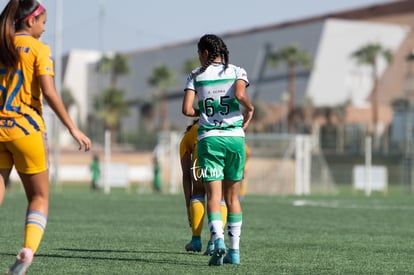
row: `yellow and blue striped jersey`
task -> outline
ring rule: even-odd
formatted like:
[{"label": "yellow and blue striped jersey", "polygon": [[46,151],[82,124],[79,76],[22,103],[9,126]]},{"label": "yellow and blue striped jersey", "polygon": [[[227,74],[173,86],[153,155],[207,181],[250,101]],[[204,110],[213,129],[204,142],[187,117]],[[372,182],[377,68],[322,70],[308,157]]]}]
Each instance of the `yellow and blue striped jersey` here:
[{"label": "yellow and blue striped jersey", "polygon": [[42,95],[40,83],[38,77],[42,75],[54,75],[53,63],[50,54],[50,48],[45,44],[29,35],[16,35],[14,42],[19,54],[19,60],[17,69],[6,68],[0,64],[0,141],[7,141],[17,139],[34,132],[39,131],[45,132],[44,121],[42,117]]}]

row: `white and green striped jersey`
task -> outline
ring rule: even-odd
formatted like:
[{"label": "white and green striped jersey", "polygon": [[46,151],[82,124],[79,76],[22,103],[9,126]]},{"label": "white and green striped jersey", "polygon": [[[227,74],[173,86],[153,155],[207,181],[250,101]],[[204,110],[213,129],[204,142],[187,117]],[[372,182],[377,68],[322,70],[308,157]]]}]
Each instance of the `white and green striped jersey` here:
[{"label": "white and green striped jersey", "polygon": [[198,98],[198,105],[200,112],[200,116],[198,134],[198,140],[212,136],[244,136],[244,130],[242,129],[243,117],[240,104],[235,97],[235,82],[240,79],[246,81],[246,88],[249,84],[246,71],[242,68],[229,64],[227,69],[224,71],[224,64],[213,63],[202,74],[197,74],[201,67],[194,70],[187,79],[184,91],[188,92],[195,91]]}]

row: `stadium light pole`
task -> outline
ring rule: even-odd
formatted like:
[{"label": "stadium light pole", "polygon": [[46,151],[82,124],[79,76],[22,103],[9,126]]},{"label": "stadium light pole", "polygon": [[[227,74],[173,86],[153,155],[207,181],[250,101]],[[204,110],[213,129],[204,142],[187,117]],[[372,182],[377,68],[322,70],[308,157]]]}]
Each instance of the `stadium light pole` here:
[{"label": "stadium light pole", "polygon": [[[63,0],[56,0],[55,5],[55,48],[54,57],[55,77],[54,75],[56,89],[59,96],[61,95],[62,81],[62,33],[63,11]],[[57,186],[59,172],[60,140],[60,122],[56,116],[54,116],[54,126],[53,133],[54,140],[53,163],[54,171],[52,179],[53,183]]]},{"label": "stadium light pole", "polygon": [[104,51],[104,35],[105,11],[105,2],[106,1],[102,0],[99,3],[99,18],[98,22],[99,26],[98,34],[99,36],[98,40],[99,46],[99,50]]}]

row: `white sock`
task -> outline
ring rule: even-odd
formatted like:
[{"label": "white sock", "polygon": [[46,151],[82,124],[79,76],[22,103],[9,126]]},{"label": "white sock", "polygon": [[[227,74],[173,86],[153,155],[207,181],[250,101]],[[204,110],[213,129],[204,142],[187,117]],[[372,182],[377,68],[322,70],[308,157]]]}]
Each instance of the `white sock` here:
[{"label": "white sock", "polygon": [[239,249],[240,239],[242,222],[241,221],[239,222],[228,222],[228,228],[229,244],[229,248],[232,249]]},{"label": "white sock", "polygon": [[214,241],[220,238],[223,239],[224,239],[223,223],[222,220],[213,220],[208,223],[209,228]]}]

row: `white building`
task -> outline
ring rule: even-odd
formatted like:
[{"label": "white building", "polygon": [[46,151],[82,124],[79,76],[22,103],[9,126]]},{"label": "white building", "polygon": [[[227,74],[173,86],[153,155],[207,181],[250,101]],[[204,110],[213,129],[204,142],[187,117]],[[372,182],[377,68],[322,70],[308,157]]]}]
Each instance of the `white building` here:
[{"label": "white building", "polygon": [[[373,87],[370,69],[358,66],[350,55],[363,46],[374,43],[380,44],[394,53],[394,60],[392,64],[380,63],[379,74],[383,82],[380,89],[379,103],[389,104],[392,98],[404,96],[404,81],[405,73],[401,73],[401,68],[406,66],[405,53],[413,47],[410,37],[411,33],[408,17],[399,16],[414,13],[414,4],[411,0],[392,3],[371,6],[365,8],[325,15],[230,33],[219,34],[225,41],[230,51],[230,62],[243,67],[247,70],[251,85],[248,90],[252,95],[267,103],[280,103],[287,88],[286,68],[282,66],[276,69],[267,67],[264,58],[267,47],[279,49],[290,44],[297,44],[303,50],[309,53],[313,63],[311,72],[299,67],[296,76],[296,92],[295,99],[296,105],[301,105],[305,98],[310,98],[315,107],[330,107],[349,102],[358,107],[370,107],[368,99]],[[153,88],[147,83],[154,67],[163,64],[175,72],[177,83],[172,86],[169,92],[168,115],[171,127],[177,129],[184,129],[189,120],[181,114],[181,102],[186,75],[182,70],[184,62],[196,57],[196,46],[199,36],[193,40],[163,47],[122,53],[128,58],[131,74],[118,79],[120,88],[127,90],[127,100],[140,102],[151,99]],[[62,85],[73,92],[79,107],[78,113],[82,124],[87,124],[88,114],[93,113],[91,99],[109,83],[104,77],[96,74],[95,67],[102,54],[98,52],[74,50],[68,54]],[[139,105],[130,107],[130,116],[123,120],[122,131],[129,132],[137,131],[140,112]],[[386,70],[390,71],[387,77]]]}]

